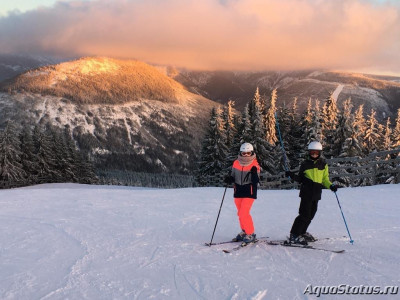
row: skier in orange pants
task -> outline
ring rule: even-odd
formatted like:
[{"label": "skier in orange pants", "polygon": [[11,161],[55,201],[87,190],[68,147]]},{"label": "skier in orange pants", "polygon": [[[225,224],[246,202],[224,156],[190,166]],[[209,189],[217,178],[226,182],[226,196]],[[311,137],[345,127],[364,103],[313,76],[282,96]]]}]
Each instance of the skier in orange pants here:
[{"label": "skier in orange pants", "polygon": [[254,226],[252,218],[250,214],[250,211],[252,206],[254,202],[254,198],[235,198],[235,204],[237,208],[237,214],[239,218],[240,227],[242,228],[242,232],[239,235],[243,233],[247,233],[252,234],[254,233]]},{"label": "skier in orange pants", "polygon": [[257,198],[257,184],[259,180],[260,167],[257,161],[253,146],[249,143],[245,143],[241,145],[238,159],[234,161],[231,173],[224,181],[229,184],[234,183],[234,200],[237,208],[240,226],[242,230],[233,240],[236,241],[242,241],[246,243],[254,242],[256,235],[254,232],[254,226],[250,211],[255,199]]}]

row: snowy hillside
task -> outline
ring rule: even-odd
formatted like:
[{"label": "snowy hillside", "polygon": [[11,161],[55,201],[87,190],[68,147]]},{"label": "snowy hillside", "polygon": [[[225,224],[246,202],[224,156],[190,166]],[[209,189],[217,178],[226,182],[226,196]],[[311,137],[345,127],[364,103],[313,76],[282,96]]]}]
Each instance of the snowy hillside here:
[{"label": "snowy hillside", "polygon": [[[91,186],[68,184],[49,184],[10,190],[0,190],[0,266],[0,299],[317,299],[315,295],[302,295],[307,286],[337,286],[343,284],[353,286],[399,286],[398,265],[398,251],[400,244],[400,185],[390,185],[340,189],[338,195],[355,244],[350,245],[334,193],[324,190],[317,215],[310,227],[310,232],[319,237],[330,237],[334,239],[316,242],[321,247],[347,250],[342,255],[319,251],[258,244],[249,246],[231,254],[220,251],[233,245],[207,247],[202,244],[210,240],[223,193],[223,188],[206,188],[166,190],[103,186]],[[283,191],[261,191],[252,211],[257,234],[279,240],[287,235],[298,208],[298,190]],[[232,195],[232,189],[228,189],[214,240],[218,242],[230,239],[239,231]],[[393,299],[399,295],[375,295],[367,299]],[[368,296],[342,295],[340,299],[363,299]],[[336,295],[322,295],[321,299],[338,299]]]},{"label": "snowy hillside", "polygon": [[224,104],[229,100],[234,100],[237,108],[241,110],[253,96],[257,86],[261,95],[269,96],[272,89],[277,89],[278,97],[277,102],[279,106],[291,107],[294,98],[298,98],[298,107],[301,112],[305,109],[309,98],[323,100],[327,98],[331,92],[334,92],[340,108],[345,100],[350,97],[356,107],[363,103],[366,113],[372,109],[376,110],[378,118],[384,118],[392,115],[399,107],[400,86],[398,77],[387,77],[344,72],[322,71],[294,71],[280,72],[276,71],[264,72],[234,72],[188,71],[183,70],[171,77],[180,82],[193,92],[198,93],[210,99]]},{"label": "snowy hillside", "polygon": [[92,153],[98,169],[115,170],[128,170],[138,172],[167,172],[188,174],[194,169],[205,128],[212,108],[218,104],[201,96],[185,90],[183,86],[160,72],[155,68],[139,61],[125,61],[103,58],[83,58],[78,60],[40,68],[25,73],[6,83],[0,84],[6,92],[0,92],[0,128],[4,126],[4,121],[10,119],[19,124],[25,123],[32,127],[38,124],[45,125],[49,123],[60,128],[69,127],[78,146],[85,153]]}]

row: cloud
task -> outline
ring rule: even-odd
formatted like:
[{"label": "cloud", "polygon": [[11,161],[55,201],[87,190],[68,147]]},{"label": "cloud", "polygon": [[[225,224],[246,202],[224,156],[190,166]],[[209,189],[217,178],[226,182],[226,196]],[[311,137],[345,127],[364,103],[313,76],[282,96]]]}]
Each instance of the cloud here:
[{"label": "cloud", "polygon": [[26,52],[64,56],[100,55],[122,58],[133,58],[152,63],[166,64],[199,69],[278,70],[318,68],[333,69],[381,69],[400,73],[400,6],[387,2],[380,4],[364,0],[187,0],[100,0],[89,2],[83,1],[59,2],[51,8],[42,8],[21,14],[12,14],[0,19],[0,49],[4,52]]}]

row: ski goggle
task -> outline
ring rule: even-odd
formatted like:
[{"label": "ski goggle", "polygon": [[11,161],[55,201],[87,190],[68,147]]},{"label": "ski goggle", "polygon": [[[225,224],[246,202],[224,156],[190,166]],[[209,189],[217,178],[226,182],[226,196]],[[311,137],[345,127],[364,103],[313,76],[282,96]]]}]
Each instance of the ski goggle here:
[{"label": "ski goggle", "polygon": [[320,150],[310,150],[309,153],[311,155],[320,155]]},{"label": "ski goggle", "polygon": [[252,154],[252,152],[241,152],[241,156],[251,156]]}]

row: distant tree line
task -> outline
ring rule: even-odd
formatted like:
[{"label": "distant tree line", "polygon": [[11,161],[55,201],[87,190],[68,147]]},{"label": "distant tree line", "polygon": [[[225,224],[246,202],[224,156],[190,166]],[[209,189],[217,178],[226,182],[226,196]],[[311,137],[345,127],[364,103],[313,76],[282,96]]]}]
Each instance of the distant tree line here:
[{"label": "distant tree line", "polygon": [[93,166],[86,155],[78,150],[72,138],[71,133],[67,126],[64,130],[48,125],[44,127],[37,126],[32,129],[28,126],[22,126],[21,130],[13,121],[8,120],[4,130],[0,131],[0,188],[7,188],[42,183],[67,182],[85,183],[89,184],[97,182],[97,178],[93,170]]},{"label": "distant tree line", "polygon": [[209,185],[220,182],[222,176],[227,174],[233,162],[237,157],[241,143],[248,142],[253,144],[260,166],[267,175],[275,175],[284,170],[297,168],[306,155],[307,145],[312,141],[316,140],[321,142],[324,149],[323,153],[326,158],[341,157],[364,157],[373,152],[395,149],[400,147],[400,108],[393,123],[388,117],[382,125],[376,118],[376,112],[373,108],[367,115],[362,104],[354,112],[351,97],[344,101],[343,107],[339,109],[332,93],[323,101],[309,99],[306,110],[300,115],[297,110],[297,98],[295,98],[292,107],[276,107],[277,95],[277,90],[273,90],[270,97],[261,96],[257,87],[254,97],[249,101],[240,115],[234,113],[234,102],[230,101],[221,108],[212,109],[205,136],[203,140],[196,176],[196,180],[199,185]]},{"label": "distant tree line", "polygon": [[123,170],[98,170],[97,174],[99,179],[99,184],[106,185],[131,186],[145,187],[162,188],[183,188],[196,186],[195,185],[194,177],[189,175],[174,174],[168,173],[154,173],[134,172]]}]

